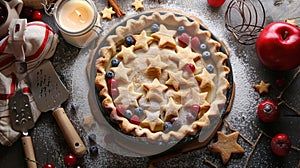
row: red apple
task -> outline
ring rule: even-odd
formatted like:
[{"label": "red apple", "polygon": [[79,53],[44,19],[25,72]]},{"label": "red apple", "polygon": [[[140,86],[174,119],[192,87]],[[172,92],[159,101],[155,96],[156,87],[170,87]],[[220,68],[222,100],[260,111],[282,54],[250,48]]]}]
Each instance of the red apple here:
[{"label": "red apple", "polygon": [[268,68],[274,70],[281,71],[290,70],[297,67],[300,63],[300,29],[297,27],[291,24],[283,22],[274,22],[267,25],[262,31],[257,39],[256,44],[256,50],[258,57],[263,64]]}]

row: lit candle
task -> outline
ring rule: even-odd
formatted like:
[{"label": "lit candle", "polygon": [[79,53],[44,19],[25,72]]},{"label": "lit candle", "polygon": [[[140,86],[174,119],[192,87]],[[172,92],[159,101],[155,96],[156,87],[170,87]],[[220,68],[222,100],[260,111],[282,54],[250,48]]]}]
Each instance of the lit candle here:
[{"label": "lit candle", "polygon": [[90,4],[86,1],[80,0],[69,0],[71,1],[66,1],[61,7],[58,12],[58,19],[61,27],[67,31],[72,32],[76,32],[81,31],[85,29],[90,26],[93,21],[94,17],[94,11]]}]

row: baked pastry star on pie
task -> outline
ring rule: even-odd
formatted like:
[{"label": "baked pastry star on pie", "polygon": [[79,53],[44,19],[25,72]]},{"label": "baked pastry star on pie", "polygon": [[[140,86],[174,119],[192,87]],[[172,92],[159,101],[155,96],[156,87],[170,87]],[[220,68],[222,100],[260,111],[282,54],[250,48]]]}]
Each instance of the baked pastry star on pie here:
[{"label": "baked pastry star on pie", "polygon": [[[103,39],[106,43],[100,43],[98,53],[100,57],[96,59],[96,71],[95,83],[98,93],[101,98],[101,106],[106,110],[104,113],[117,123],[122,131],[127,134],[131,134],[138,137],[145,137],[151,140],[158,140],[167,142],[174,138],[179,140],[189,135],[194,135],[204,128],[212,124],[217,124],[211,120],[222,118],[228,102],[228,90],[232,87],[227,79],[230,69],[226,64],[229,56],[225,53],[220,51],[221,44],[212,38],[212,34],[208,30],[201,28],[198,22],[188,19],[187,17],[169,12],[164,13],[152,12],[151,14],[143,15],[137,18],[128,20],[126,24],[118,27]],[[118,109],[120,106],[125,107],[127,112]]]}]

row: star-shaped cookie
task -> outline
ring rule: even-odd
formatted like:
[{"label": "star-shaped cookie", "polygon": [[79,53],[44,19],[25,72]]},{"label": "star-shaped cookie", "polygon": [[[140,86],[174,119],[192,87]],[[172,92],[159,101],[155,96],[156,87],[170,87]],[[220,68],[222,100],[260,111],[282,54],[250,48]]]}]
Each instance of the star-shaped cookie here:
[{"label": "star-shaped cookie", "polygon": [[135,45],[133,45],[129,47],[125,47],[123,44],[121,47],[121,51],[116,55],[118,59],[122,59],[122,61],[126,64],[132,60],[133,60],[138,56],[133,52],[134,46]]},{"label": "star-shaped cookie", "polygon": [[266,83],[262,80],[261,79],[260,84],[257,84],[253,85],[253,88],[258,91],[260,95],[264,93],[268,93],[269,91],[269,87],[272,85],[268,83]]},{"label": "star-shaped cookie", "polygon": [[142,3],[143,3],[143,0],[136,0],[130,5],[134,6],[136,11],[140,9],[144,9],[144,7]]},{"label": "star-shaped cookie", "polygon": [[102,17],[102,18],[106,19],[104,18],[111,20],[111,15],[115,14],[115,11],[113,11],[112,7],[108,8],[106,7],[101,11]]},{"label": "star-shaped cookie", "polygon": [[134,38],[136,42],[134,46],[134,49],[143,49],[144,51],[148,51],[149,45],[152,43],[153,39],[152,37],[148,36],[147,35],[146,31],[144,30],[138,35],[133,35],[133,39]]},{"label": "star-shaped cookie", "polygon": [[145,127],[150,128],[150,130],[154,132],[161,131],[162,131],[164,127],[164,122],[160,119],[159,115],[160,117],[160,111],[153,112],[146,110],[145,111],[146,117],[140,124],[141,127]]},{"label": "star-shaped cookie", "polygon": [[199,83],[200,81],[200,88],[204,90],[207,88],[211,88],[214,87],[214,83],[213,81],[216,75],[217,74],[213,74],[212,72],[212,74],[207,71],[206,68],[203,68],[202,73],[195,76],[195,78]]},{"label": "star-shaped cookie", "polygon": [[176,43],[174,37],[176,33],[176,31],[174,30],[169,30],[162,24],[161,23],[159,31],[155,33],[154,32],[151,36],[155,39],[159,40],[159,44],[158,42],[159,48],[170,48],[175,49],[176,45]]},{"label": "star-shaped cookie", "polygon": [[161,61],[161,57],[162,56],[158,55],[153,58],[148,58],[147,60],[149,64],[148,68],[146,70],[146,74],[150,77],[155,78],[159,78],[161,74],[161,70],[167,67],[169,65]]},{"label": "star-shaped cookie", "polygon": [[131,71],[131,69],[130,68],[126,68],[122,62],[121,61],[117,67],[114,67],[110,69],[115,73],[115,79],[119,80],[117,81],[123,81],[121,82],[128,83],[129,81],[128,75]]},{"label": "star-shaped cookie", "polygon": [[181,104],[176,104],[172,97],[169,97],[168,102],[167,104],[162,106],[162,110],[165,111],[164,121],[170,121],[171,118],[178,117],[179,115],[179,111],[182,106]]},{"label": "star-shaped cookie", "polygon": [[192,52],[191,48],[188,47],[184,48],[178,46],[176,47],[177,55],[176,57],[170,57],[171,60],[174,60],[178,62],[178,69],[182,69],[187,64],[193,64],[196,68],[195,62],[199,60],[201,57],[202,56],[198,53]]},{"label": "star-shaped cookie", "polygon": [[118,97],[114,100],[115,104],[123,104],[126,108],[130,106],[136,107],[140,106],[138,104],[138,100],[142,95],[142,93],[135,92],[134,87],[134,85],[132,81],[128,86],[127,88],[125,87],[119,87],[119,93],[120,93]]},{"label": "star-shaped cookie", "polygon": [[215,143],[208,146],[208,149],[213,152],[219,153],[221,156],[223,164],[227,164],[231,156],[231,154],[243,153],[245,152],[244,150],[237,142],[239,134],[239,132],[234,132],[228,135],[226,135],[222,132],[218,131],[217,133],[218,137],[218,141]]},{"label": "star-shaped cookie", "polygon": [[163,97],[162,96],[164,91],[167,90],[168,87],[165,85],[160,83],[158,79],[156,78],[151,82],[153,83],[147,84],[146,83],[142,85],[144,89],[145,89],[147,93],[146,94],[146,98],[148,101],[152,100],[156,101],[161,102],[163,101]]}]

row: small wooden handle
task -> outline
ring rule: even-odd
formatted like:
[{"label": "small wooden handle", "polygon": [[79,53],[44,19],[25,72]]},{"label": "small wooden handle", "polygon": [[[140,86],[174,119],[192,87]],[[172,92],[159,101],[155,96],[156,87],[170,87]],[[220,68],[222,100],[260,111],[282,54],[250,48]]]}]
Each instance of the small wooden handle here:
[{"label": "small wooden handle", "polygon": [[31,137],[29,136],[25,136],[21,138],[22,142],[23,149],[25,154],[27,165],[28,168],[37,168],[37,163],[36,163],[34,151]]},{"label": "small wooden handle", "polygon": [[69,119],[66,114],[64,109],[62,108],[57,108],[57,109],[52,112],[54,113],[52,113],[62,132],[64,136],[64,137],[72,151],[72,153],[76,155],[78,157],[82,157],[86,152],[86,148],[83,142],[79,136],[77,132]]}]

